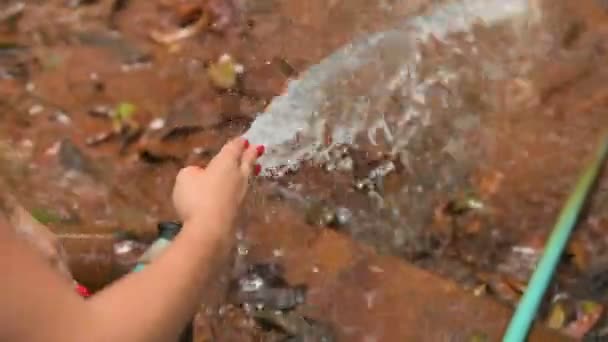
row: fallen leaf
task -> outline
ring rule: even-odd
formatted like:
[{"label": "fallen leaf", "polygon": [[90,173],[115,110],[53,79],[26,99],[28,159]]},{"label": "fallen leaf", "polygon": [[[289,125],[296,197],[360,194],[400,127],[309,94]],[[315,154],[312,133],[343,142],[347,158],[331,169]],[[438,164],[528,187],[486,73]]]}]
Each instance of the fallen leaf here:
[{"label": "fallen leaf", "polygon": [[487,284],[482,284],[473,289],[473,294],[478,297],[485,295],[487,292],[488,287]]},{"label": "fallen leaf", "polygon": [[236,64],[232,58],[228,55],[223,55],[217,62],[210,65],[208,69],[208,75],[213,85],[218,88],[223,89],[229,89],[233,88],[236,84],[238,74],[242,72],[242,66]]},{"label": "fallen leaf", "polygon": [[557,302],[552,306],[546,323],[548,327],[558,330],[562,328],[566,322],[566,311],[564,306],[562,302]]},{"label": "fallen leaf", "polygon": [[491,275],[485,279],[490,289],[497,297],[503,301],[515,305],[519,300],[522,294],[517,291],[508,283],[501,276]]},{"label": "fallen leaf", "polygon": [[497,171],[493,171],[488,174],[483,176],[480,182],[479,188],[481,195],[492,195],[498,192],[501,183],[504,178],[504,174]]},{"label": "fallen leaf", "polygon": [[136,110],[136,106],[129,102],[120,102],[117,107],[114,114],[113,121],[114,128],[116,131],[120,131],[122,127],[126,124],[131,122],[134,114]]},{"label": "fallen leaf", "polygon": [[189,26],[177,30],[172,32],[166,33],[161,32],[154,30],[150,32],[150,38],[156,42],[161,44],[170,45],[174,44],[179,41],[193,36],[199,33],[205,29],[209,25],[209,21],[207,13],[203,13],[198,20]]},{"label": "fallen leaf", "polygon": [[508,285],[516,291],[522,294],[525,292],[527,285],[522,281],[513,277],[507,276],[503,276],[503,278]]},{"label": "fallen leaf", "polygon": [[582,339],[598,322],[603,312],[603,306],[597,303],[590,301],[584,301],[579,304],[577,312],[577,319],[566,326],[562,331],[566,334],[576,339]]},{"label": "fallen leaf", "polygon": [[30,212],[31,216],[39,222],[44,225],[61,222],[63,218],[59,215],[49,210],[41,208],[33,208]]},{"label": "fallen leaf", "polygon": [[567,249],[567,253],[572,256],[572,261],[577,268],[581,271],[585,271],[589,268],[590,262],[590,258],[589,253],[584,243],[579,239],[574,239],[569,242]]},{"label": "fallen leaf", "polygon": [[447,204],[444,210],[451,215],[460,215],[472,210],[480,210],[485,207],[484,203],[474,194],[469,192],[464,194],[453,200],[448,203]]},{"label": "fallen leaf", "polygon": [[489,341],[489,337],[485,333],[481,332],[474,332],[471,336],[469,340],[469,342],[485,342]]},{"label": "fallen leaf", "polygon": [[129,120],[135,112],[136,108],[132,103],[126,102],[122,102],[118,104],[117,111],[116,110],[117,115],[120,120]]}]

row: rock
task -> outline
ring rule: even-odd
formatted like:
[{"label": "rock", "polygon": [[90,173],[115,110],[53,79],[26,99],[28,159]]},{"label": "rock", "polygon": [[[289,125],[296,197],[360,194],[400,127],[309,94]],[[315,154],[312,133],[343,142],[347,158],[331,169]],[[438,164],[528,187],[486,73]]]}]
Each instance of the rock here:
[{"label": "rock", "polygon": [[71,140],[67,138],[61,141],[58,154],[61,165],[66,169],[90,174],[94,173],[94,168],[91,161]]}]

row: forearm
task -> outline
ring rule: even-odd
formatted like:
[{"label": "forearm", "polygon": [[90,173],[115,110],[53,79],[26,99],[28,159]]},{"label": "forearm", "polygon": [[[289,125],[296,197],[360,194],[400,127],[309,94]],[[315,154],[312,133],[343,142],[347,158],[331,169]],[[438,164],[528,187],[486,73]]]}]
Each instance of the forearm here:
[{"label": "forearm", "polygon": [[0,299],[4,309],[0,311],[0,340],[31,341],[130,341],[137,342],[170,341],[176,338],[181,330],[194,313],[203,294],[203,288],[214,268],[222,263],[229,254],[229,229],[220,224],[209,224],[201,228],[196,224],[186,224],[172,245],[156,260],[141,272],[128,275],[87,300],[78,297],[74,290],[65,284],[64,280],[46,265],[42,259],[20,240],[0,221],[0,246],[4,254],[0,261],[0,273],[11,275],[4,279]]},{"label": "forearm", "polygon": [[[219,224],[207,223],[204,227],[199,223],[185,223],[181,232],[170,247],[157,259],[140,272],[128,275],[90,299],[89,305],[91,306],[98,325],[96,331],[111,331],[123,340],[136,341],[167,341],[175,337],[192,317],[201,301],[204,286],[212,275],[214,267],[225,262],[228,255],[229,243],[228,229]],[[105,335],[103,340],[110,336]]]}]

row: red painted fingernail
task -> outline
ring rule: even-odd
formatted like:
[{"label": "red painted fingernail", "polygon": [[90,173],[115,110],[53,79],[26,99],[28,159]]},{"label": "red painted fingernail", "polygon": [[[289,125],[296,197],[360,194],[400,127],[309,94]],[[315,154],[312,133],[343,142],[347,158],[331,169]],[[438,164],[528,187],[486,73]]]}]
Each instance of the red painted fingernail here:
[{"label": "red painted fingernail", "polygon": [[246,139],[244,139],[244,148],[247,149],[250,145],[249,141]]},{"label": "red painted fingernail", "polygon": [[259,157],[263,155],[265,151],[265,149],[264,145],[259,145],[256,149],[257,153],[257,157]]},{"label": "red painted fingernail", "polygon": [[76,287],[76,291],[83,297],[89,297],[91,294],[89,290],[87,288],[80,284],[77,284]]},{"label": "red painted fingernail", "polygon": [[254,175],[256,176],[260,174],[261,170],[261,165],[257,164],[256,164],[254,168]]}]

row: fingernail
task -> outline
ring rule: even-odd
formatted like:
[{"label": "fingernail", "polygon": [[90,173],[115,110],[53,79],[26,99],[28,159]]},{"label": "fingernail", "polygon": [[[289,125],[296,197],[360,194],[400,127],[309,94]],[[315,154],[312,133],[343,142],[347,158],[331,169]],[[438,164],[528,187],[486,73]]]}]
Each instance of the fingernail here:
[{"label": "fingernail", "polygon": [[80,284],[76,284],[76,290],[81,296],[85,297],[89,297],[91,294],[87,288]]},{"label": "fingernail", "polygon": [[261,170],[261,165],[257,164],[254,167],[254,175],[257,176],[260,174]]},{"label": "fingernail", "polygon": [[258,145],[256,149],[257,153],[257,157],[259,157],[263,155],[265,151],[265,149],[264,145]]},{"label": "fingernail", "polygon": [[250,145],[249,141],[247,139],[243,139],[244,141],[244,148],[247,149]]}]

